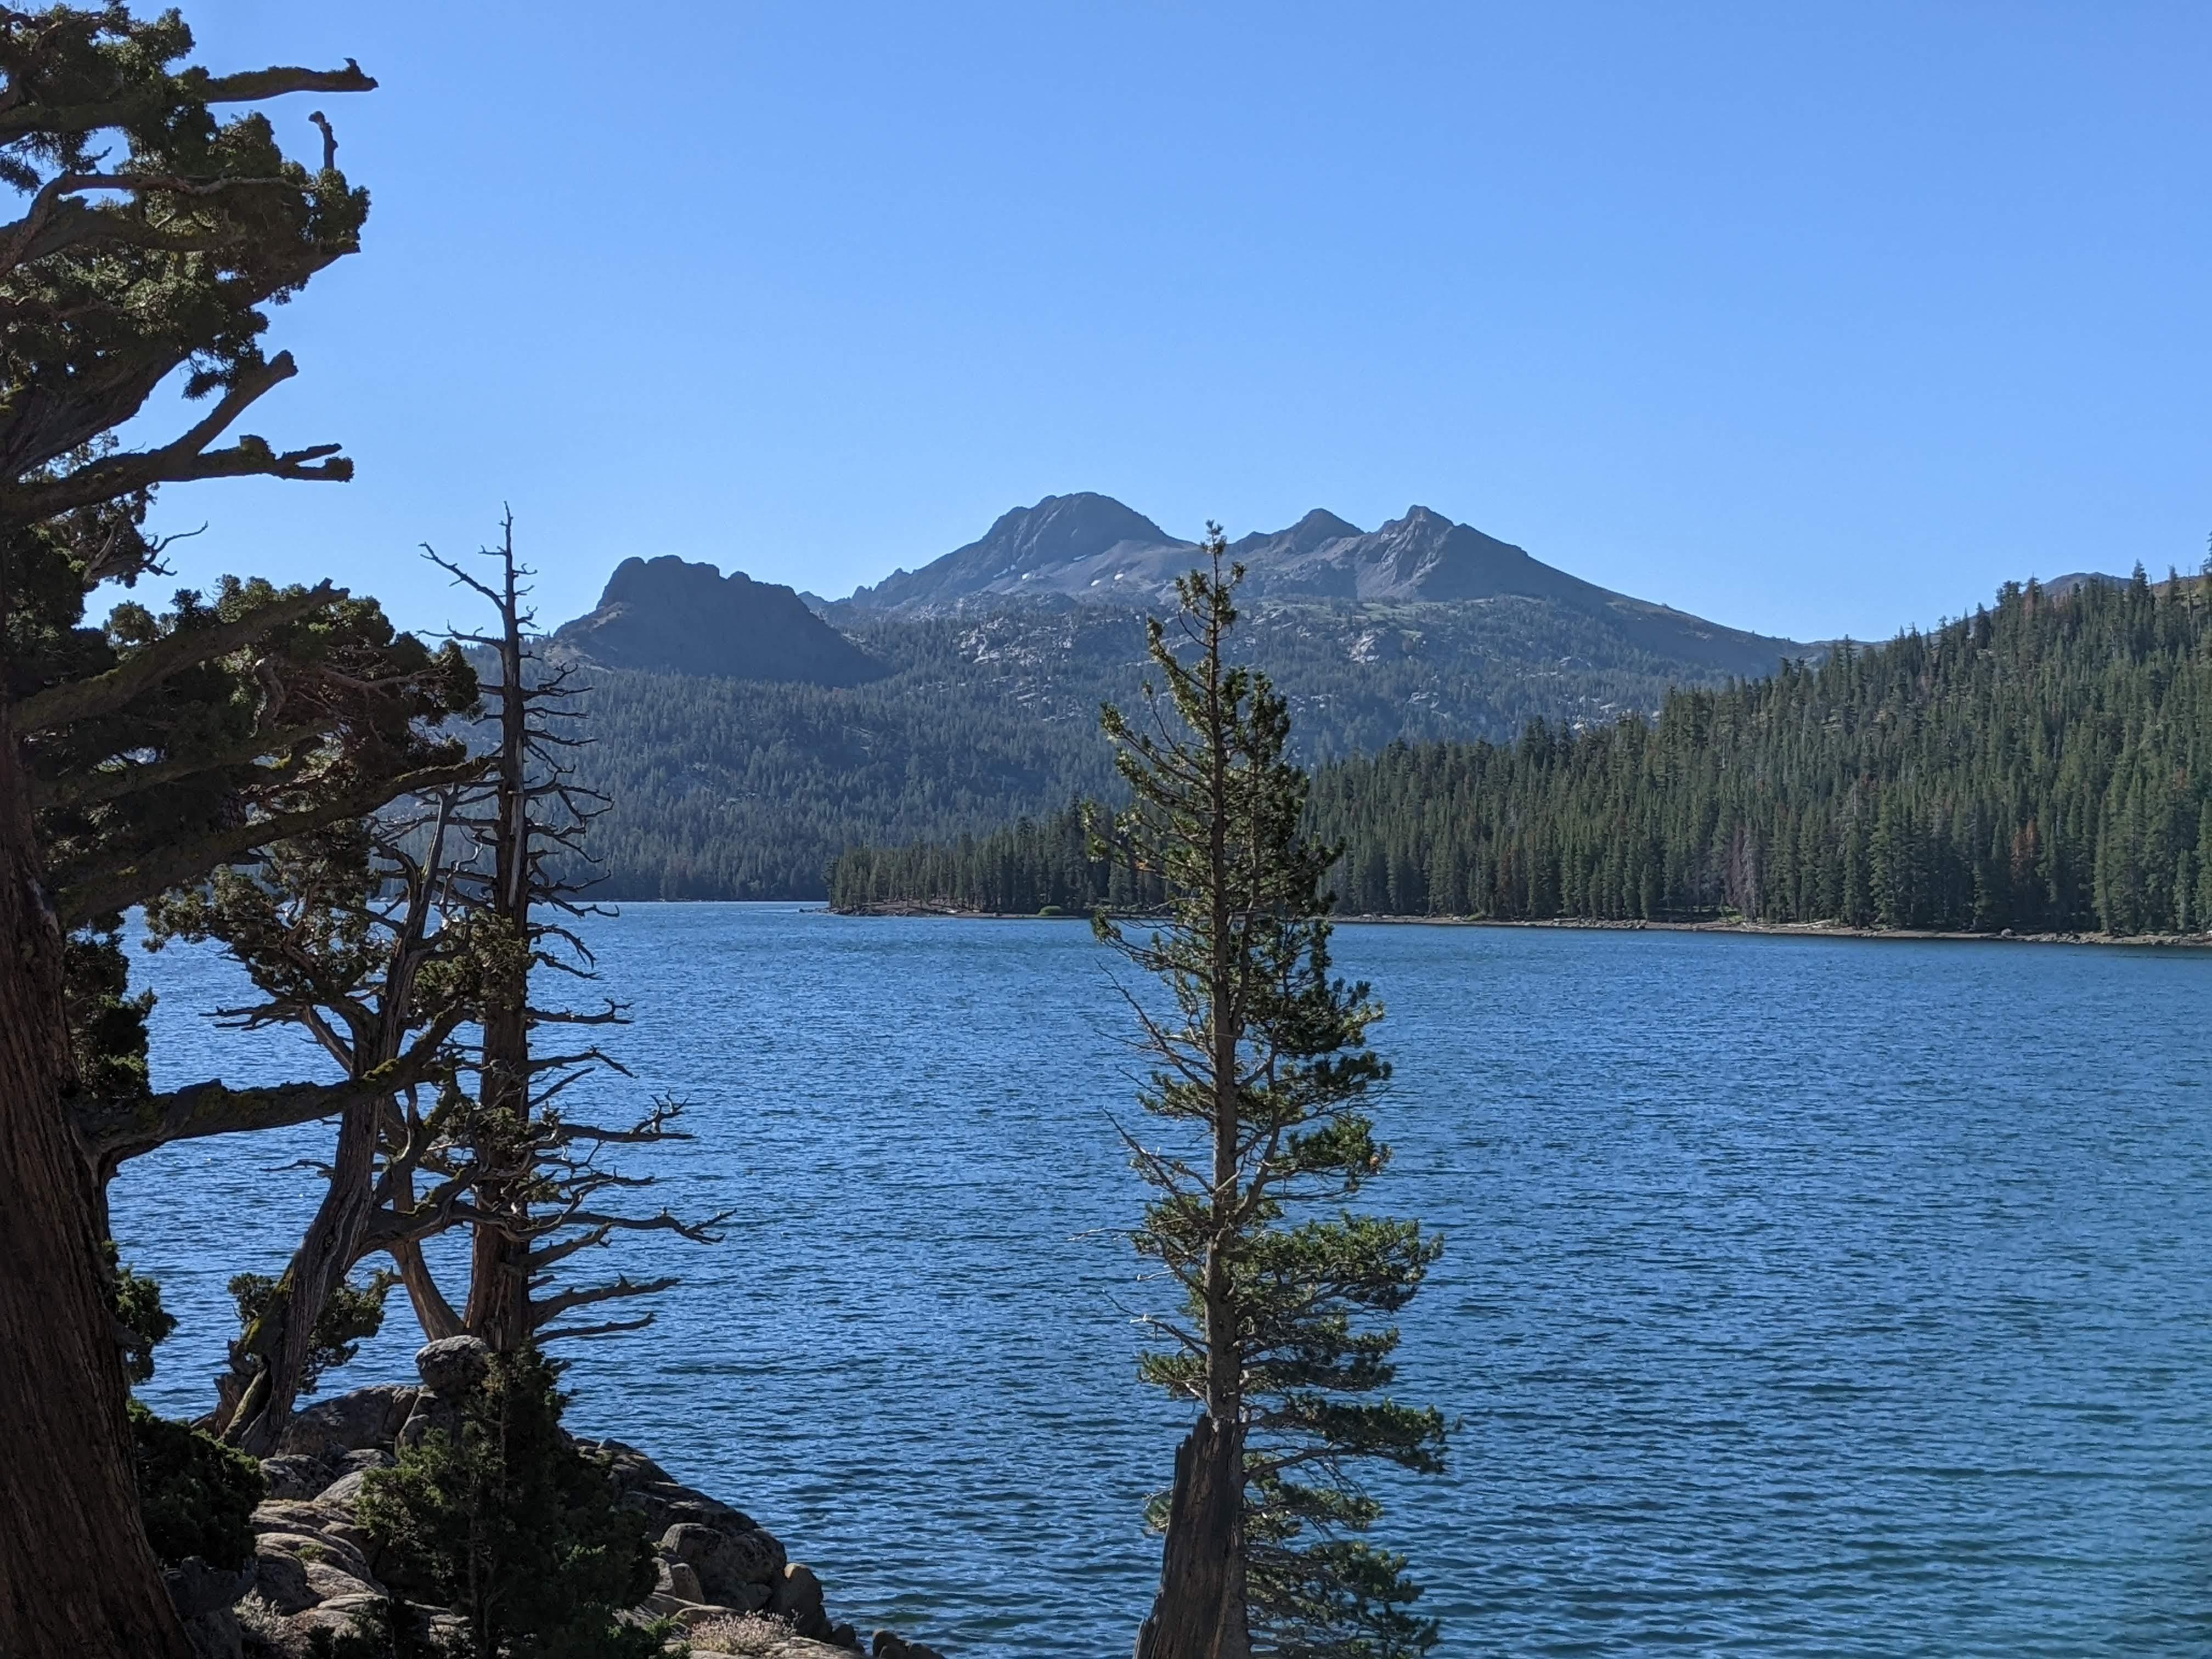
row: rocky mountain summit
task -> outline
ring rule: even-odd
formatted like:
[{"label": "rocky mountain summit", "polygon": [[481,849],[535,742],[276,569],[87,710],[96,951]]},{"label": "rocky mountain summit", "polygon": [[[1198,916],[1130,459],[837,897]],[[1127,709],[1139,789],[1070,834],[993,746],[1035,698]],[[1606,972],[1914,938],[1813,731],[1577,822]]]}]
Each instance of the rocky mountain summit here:
[{"label": "rocky mountain summit", "polygon": [[[1231,552],[1246,568],[1245,597],[1262,605],[1492,607],[1522,602],[1598,622],[1613,631],[1626,647],[1733,672],[1765,672],[1781,658],[1808,653],[1799,643],[1724,627],[1667,606],[1605,589],[1534,558],[1524,550],[1417,504],[1370,532],[1327,510],[1316,508],[1285,530],[1248,534],[1231,543]],[[1086,493],[1050,497],[1004,514],[983,537],[914,571],[902,570],[823,610],[833,620],[848,623],[990,613],[1036,602],[1172,609],[1174,580],[1193,566],[1198,544],[1170,536],[1153,521],[1109,496]]]},{"label": "rocky mountain summit", "polygon": [[[419,1590],[356,1523],[356,1507],[369,1471],[395,1465],[398,1453],[435,1429],[459,1431],[457,1399],[482,1378],[490,1352],[477,1338],[455,1337],[428,1345],[416,1357],[421,1385],[375,1384],[319,1402],[295,1417],[262,1468],[269,1494],[252,1514],[255,1558],[240,1571],[220,1571],[191,1557],[167,1574],[171,1593],[204,1659],[307,1659],[399,1601],[413,1607],[436,1635],[453,1616],[408,1600]],[[783,1543],[736,1508],[678,1482],[644,1453],[614,1441],[575,1443],[603,1460],[623,1507],[637,1512],[657,1542],[659,1586],[629,1618],[673,1620],[684,1628],[694,1659],[848,1659],[865,1652],[878,1659],[943,1659],[936,1651],[880,1629],[866,1648],[852,1625],[831,1622],[816,1574],[789,1559]]]},{"label": "rocky mountain summit", "polygon": [[595,610],[560,627],[553,636],[558,647],[605,667],[749,680],[853,687],[882,677],[885,670],[820,618],[790,587],[754,581],[740,572],[725,577],[715,567],[666,556],[649,560],[630,557],[617,566]]},{"label": "rocky mountain summit", "polygon": [[[1759,639],[1597,586],[1535,559],[1523,550],[1417,504],[1370,532],[1325,509],[1316,508],[1285,530],[1249,533],[1232,542],[1231,551],[1247,568],[1247,594],[1258,600],[1446,603],[1513,598],[1555,601],[1592,611],[1623,607],[1748,640]],[[1084,493],[1050,497],[1003,514],[983,537],[914,571],[900,570],[842,603],[856,616],[926,616],[993,608],[1009,599],[1047,598],[1155,608],[1171,599],[1171,582],[1191,566],[1198,544],[1170,536],[1149,519],[1107,495]]]},{"label": "rocky mountain summit", "polygon": [[914,571],[896,570],[874,586],[859,587],[846,603],[857,611],[909,616],[941,615],[986,599],[1053,594],[1138,604],[1148,603],[1176,574],[1189,568],[1195,544],[1170,537],[1154,522],[1108,495],[1083,493],[1044,498],[1031,507],[1016,507],[1001,515],[982,537]]},{"label": "rocky mountain summit", "polygon": [[1417,602],[1445,602],[1512,596],[1573,600],[1593,606],[1620,597],[1535,560],[1521,549],[1417,505],[1370,534],[1318,508],[1284,532],[1244,536],[1231,546],[1233,556],[1246,565],[1254,593],[1261,598]]}]

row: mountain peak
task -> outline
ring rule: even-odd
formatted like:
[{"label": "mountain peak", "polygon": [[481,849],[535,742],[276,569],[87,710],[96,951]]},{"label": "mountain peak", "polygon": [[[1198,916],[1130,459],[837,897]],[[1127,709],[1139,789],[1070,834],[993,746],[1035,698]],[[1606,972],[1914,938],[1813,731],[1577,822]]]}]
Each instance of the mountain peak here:
[{"label": "mountain peak", "polygon": [[1088,557],[1125,542],[1153,546],[1173,542],[1153,521],[1109,495],[1085,492],[1063,495],[1048,495],[1031,507],[1017,507],[1002,514],[985,537],[948,556],[954,558],[986,550],[1005,556],[1016,569],[1033,568],[1044,562]]},{"label": "mountain peak", "polygon": [[731,678],[849,685],[881,677],[880,667],[816,615],[791,587],[755,581],[740,571],[725,577],[715,566],[665,555],[648,560],[631,556],[616,567],[594,611],[561,626],[552,637],[578,653],[606,667]]},{"label": "mountain peak", "polygon": [[[1053,496],[1002,514],[983,537],[912,572],[895,572],[873,588],[859,589],[849,602],[859,611],[912,615],[994,607],[1030,599],[1102,603],[1152,609],[1173,605],[1173,580],[1194,563],[1197,544],[1170,537],[1149,519],[1109,495],[1082,493]],[[1248,593],[1255,599],[1299,601],[1452,602],[1517,597],[1557,600],[1589,611],[1607,605],[1619,597],[1534,559],[1523,550],[1417,503],[1371,533],[1323,508],[1314,508],[1285,531],[1249,533],[1231,544],[1231,553],[1247,568]]]},{"label": "mountain peak", "polygon": [[1275,538],[1286,543],[1291,550],[1306,553],[1334,541],[1360,536],[1364,533],[1358,526],[1326,509],[1316,507],[1308,512],[1297,522]]},{"label": "mountain peak", "polygon": [[1389,533],[1394,531],[1414,533],[1443,533],[1457,527],[1452,520],[1424,505],[1412,504],[1400,518],[1386,523],[1377,533]]},{"label": "mountain peak", "polygon": [[1112,497],[1091,492],[1045,496],[1030,507],[1016,507],[1002,514],[983,537],[911,573],[895,572],[872,588],[861,587],[851,596],[854,605],[871,611],[957,605],[989,593],[1004,596],[1055,591],[1055,583],[1035,586],[1037,578],[1089,567],[1108,568],[1122,550],[1188,549],[1193,544],[1172,539],[1156,523]]}]

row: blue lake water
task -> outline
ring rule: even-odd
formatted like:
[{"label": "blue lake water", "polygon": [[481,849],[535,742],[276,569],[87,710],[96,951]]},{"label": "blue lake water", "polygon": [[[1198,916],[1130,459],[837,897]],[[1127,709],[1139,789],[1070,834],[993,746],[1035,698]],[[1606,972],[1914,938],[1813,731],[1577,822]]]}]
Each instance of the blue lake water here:
[{"label": "blue lake water", "polygon": [[[1378,1535],[1409,1553],[1453,1654],[2140,1655],[2212,1652],[2212,1097],[2205,1089],[2212,952],[1381,926],[1343,929],[1338,955],[1389,1005],[1376,1041],[1397,1069],[1380,1115],[1399,1158],[1371,1201],[1441,1230],[1449,1252],[1404,1320],[1403,1393],[1463,1417],[1449,1476],[1379,1483],[1392,1508]],[[719,1248],[652,1237],[592,1267],[681,1272],[652,1331],[576,1352],[572,1425],[635,1443],[767,1524],[823,1576],[835,1617],[893,1626],[958,1655],[1126,1654],[1158,1565],[1138,1512],[1167,1474],[1181,1420],[1134,1382],[1127,1306],[1151,1294],[1115,1233],[1141,1202],[1109,1121],[1131,1110],[1121,1019],[1103,956],[1079,923],[845,920],[789,906],[639,906],[592,926],[608,992],[636,1009],[613,1045],[637,1075],[597,1090],[605,1111],[660,1091],[690,1101],[696,1140],[643,1158],[677,1209],[737,1211]],[[222,1280],[245,1267],[276,1272],[313,1202],[312,1176],[280,1167],[326,1148],[319,1129],[178,1147],[128,1166],[113,1193],[117,1236],[185,1321],[147,1395],[176,1413],[203,1410],[230,1321]],[[202,1014],[240,989],[219,958],[173,951],[143,962],[156,1011],[157,1082],[312,1074],[313,1053],[211,1028]],[[331,1386],[407,1376],[418,1335],[398,1292],[387,1332]]]}]

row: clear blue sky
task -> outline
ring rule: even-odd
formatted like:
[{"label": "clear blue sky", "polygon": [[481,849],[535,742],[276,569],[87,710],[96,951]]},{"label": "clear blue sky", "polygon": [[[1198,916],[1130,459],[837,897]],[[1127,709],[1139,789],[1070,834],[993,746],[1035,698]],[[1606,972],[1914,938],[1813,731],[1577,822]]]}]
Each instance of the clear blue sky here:
[{"label": "clear blue sky", "polygon": [[[2199,562],[2212,513],[2212,7],[2173,5],[770,4],[220,1],[185,8],[215,67],[358,58],[383,89],[329,102],[349,173],[375,197],[364,252],[318,279],[271,331],[305,370],[248,424],[282,442],[343,439],[361,469],[351,486],[217,483],[172,492],[162,521],[212,528],[178,550],[179,576],[337,574],[419,627],[467,616],[410,550],[473,545],[511,501],[550,624],[587,608],[620,557],[672,552],[832,595],[963,544],[1008,506],[1085,488],[1114,494],[1177,532],[1279,527],[1319,504],[1370,526],[1418,501],[1604,584],[1763,631],[1872,636],[1969,608],[2008,575]],[[312,156],[307,99],[282,129]]]}]

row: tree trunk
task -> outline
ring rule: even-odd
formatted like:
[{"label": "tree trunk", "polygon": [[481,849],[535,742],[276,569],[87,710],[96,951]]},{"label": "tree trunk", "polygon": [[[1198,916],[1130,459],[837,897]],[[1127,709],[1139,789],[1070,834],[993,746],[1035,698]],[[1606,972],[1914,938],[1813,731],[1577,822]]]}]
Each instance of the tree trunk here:
[{"label": "tree trunk", "polygon": [[125,1403],[127,1395],[100,1255],[98,1191],[66,1117],[66,1097],[76,1083],[63,1007],[62,933],[41,889],[21,752],[4,699],[0,699],[0,1655],[116,1659],[191,1659],[191,1649],[167,1595],[139,1516]]},{"label": "tree trunk", "polygon": [[353,1103],[342,1116],[331,1174],[324,1198],[261,1316],[231,1346],[230,1372],[223,1380],[222,1438],[258,1456],[270,1455],[296,1401],[313,1344],[313,1332],[335,1292],[361,1255],[361,1246],[374,1207],[374,1156],[384,1102],[373,1097]]},{"label": "tree trunk", "polygon": [[1240,1425],[1204,1414],[1177,1450],[1159,1588],[1152,1613],[1139,1632],[1134,1659],[1249,1659],[1250,1650],[1242,1572],[1243,1436]]},{"label": "tree trunk", "polygon": [[437,1285],[428,1267],[420,1241],[410,1239],[392,1245],[389,1250],[426,1341],[434,1341],[466,1333],[465,1321],[453,1309]]},{"label": "tree trunk", "polygon": [[[507,925],[513,954],[502,971],[505,982],[488,986],[483,1015],[478,1101],[491,1142],[477,1150],[506,1158],[498,1137],[511,1134],[518,1144],[527,1137],[531,1109],[531,1023],[528,1007],[532,904],[536,896],[528,770],[529,723],[525,672],[526,660],[510,532],[501,589],[499,702],[501,742],[495,776],[493,912]],[[519,1166],[513,1180],[483,1182],[475,1194],[477,1207],[490,1217],[508,1218],[511,1227],[479,1224],[473,1230],[471,1284],[465,1316],[468,1329],[501,1352],[516,1352],[528,1343],[534,1328],[530,1304],[529,1169]]]},{"label": "tree trunk", "polygon": [[[465,1322],[469,1333],[483,1340],[497,1352],[515,1352],[527,1345],[532,1328],[529,1296],[528,1246],[493,1224],[479,1223],[472,1232],[471,1281]],[[501,1201],[499,1194],[493,1194],[493,1204]]]},{"label": "tree trunk", "polygon": [[[493,1219],[477,1224],[472,1231],[471,1276],[465,1317],[468,1330],[501,1352],[517,1352],[527,1344],[532,1328],[530,1291],[529,1188],[526,1171],[511,1179],[484,1182],[475,1194],[476,1206]],[[478,1145],[477,1156],[488,1164],[523,1161],[501,1138],[509,1136],[518,1144],[527,1136],[529,1036],[524,1003],[527,982],[489,1006],[484,1016],[479,1103],[490,1137]],[[512,1230],[496,1224],[501,1217],[512,1223]]]}]

